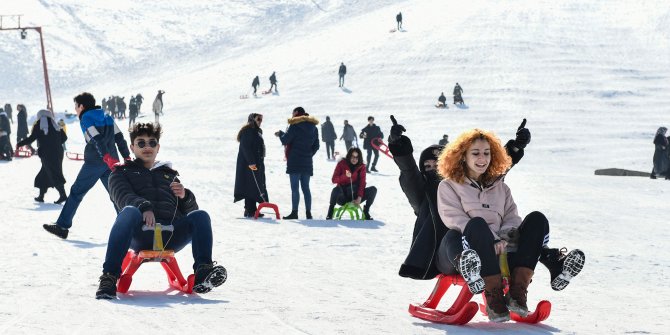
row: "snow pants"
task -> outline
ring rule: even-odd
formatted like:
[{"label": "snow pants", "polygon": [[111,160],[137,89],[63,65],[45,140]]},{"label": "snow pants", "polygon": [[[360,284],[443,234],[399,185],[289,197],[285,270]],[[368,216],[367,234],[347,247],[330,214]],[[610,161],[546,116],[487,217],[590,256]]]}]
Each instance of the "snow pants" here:
[{"label": "snow pants", "polygon": [[[436,266],[440,272],[447,274],[453,274],[457,273],[456,257],[461,254],[464,249],[474,249],[478,254],[482,263],[481,273],[482,277],[501,274],[498,257],[495,253],[494,245],[496,241],[486,222],[480,217],[471,218],[462,233],[453,229],[448,230],[441,242],[438,250]],[[518,230],[517,250],[513,252],[508,252],[508,263],[510,272],[517,267],[526,267],[534,270],[543,247],[548,244],[549,236],[549,227],[548,220],[541,212],[535,211],[526,216]]]},{"label": "snow pants", "polygon": [[[120,275],[122,262],[128,250],[132,249],[136,252],[143,250],[152,250],[154,230],[145,231],[141,230],[144,224],[142,214],[136,207],[127,206],[118,214],[110,233],[108,241],[105,259],[102,272]],[[211,227],[211,220],[206,211],[196,210],[183,217],[176,220],[172,223],[175,231],[161,231],[165,249],[173,250],[177,252],[183,249],[188,243],[192,243],[192,252],[194,260],[193,270],[201,264],[212,262],[211,256],[212,252],[213,238]],[[166,225],[170,222],[159,222]]]}]

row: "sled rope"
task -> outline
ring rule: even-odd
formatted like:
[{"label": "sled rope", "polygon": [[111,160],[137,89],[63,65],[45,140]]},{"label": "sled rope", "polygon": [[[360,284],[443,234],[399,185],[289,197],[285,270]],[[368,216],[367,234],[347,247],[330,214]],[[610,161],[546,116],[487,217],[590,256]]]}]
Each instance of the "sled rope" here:
[{"label": "sled rope", "polygon": [[262,202],[266,202],[265,198],[264,198],[263,194],[260,189],[260,187],[257,181],[254,170],[250,170],[252,171],[252,175],[254,179],[256,185],[262,200],[264,201]]}]

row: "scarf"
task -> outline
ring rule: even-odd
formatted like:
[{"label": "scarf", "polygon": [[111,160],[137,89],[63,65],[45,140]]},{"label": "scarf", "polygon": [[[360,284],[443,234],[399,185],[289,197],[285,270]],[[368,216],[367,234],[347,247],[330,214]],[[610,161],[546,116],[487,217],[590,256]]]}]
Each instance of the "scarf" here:
[{"label": "scarf", "polygon": [[42,109],[44,110],[40,110],[37,114],[37,118],[39,118],[40,124],[40,129],[45,133],[43,134],[48,135],[49,127],[49,121],[50,121],[56,131],[61,131],[60,127],[56,122],[53,117],[53,116],[52,112]]}]

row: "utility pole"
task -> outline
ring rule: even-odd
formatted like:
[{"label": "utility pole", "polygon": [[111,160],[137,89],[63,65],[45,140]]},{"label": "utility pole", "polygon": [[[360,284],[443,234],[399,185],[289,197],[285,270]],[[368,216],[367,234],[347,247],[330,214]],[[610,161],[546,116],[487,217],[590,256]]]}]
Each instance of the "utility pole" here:
[{"label": "utility pole", "polygon": [[[47,100],[47,109],[53,112],[52,98],[51,93],[48,75],[44,44],[43,42],[42,27],[37,26],[35,27],[21,27],[21,22],[20,22],[22,15],[0,15],[0,30],[19,30],[21,39],[25,39],[27,35],[27,30],[34,30],[38,32],[40,37],[40,41],[44,78],[45,84],[45,88]],[[4,26],[4,22],[8,20],[11,22],[9,27]]]}]

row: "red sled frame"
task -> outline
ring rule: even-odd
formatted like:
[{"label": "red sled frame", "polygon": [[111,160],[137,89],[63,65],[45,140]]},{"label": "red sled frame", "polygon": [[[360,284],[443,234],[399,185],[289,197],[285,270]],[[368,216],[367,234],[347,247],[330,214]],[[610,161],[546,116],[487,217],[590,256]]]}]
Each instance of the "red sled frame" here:
[{"label": "red sled frame", "polygon": [[266,202],[261,202],[263,203],[259,203],[259,204],[256,211],[254,215],[254,219],[258,219],[261,209],[266,208],[272,208],[275,213],[276,219],[278,220],[280,219],[280,215],[277,204]]},{"label": "red sled frame", "polygon": [[67,151],[66,154],[67,158],[71,159],[72,160],[84,160],[84,154],[76,153]]},{"label": "red sled frame", "polygon": [[136,254],[133,250],[129,250],[124,259],[122,265],[122,273],[119,279],[117,287],[117,292],[123,293],[127,293],[132,282],[132,277],[141,265],[146,262],[160,262],[167,275],[169,284],[172,288],[188,294],[192,294],[195,278],[193,274],[189,275],[187,280],[184,278],[175,258],[173,250],[156,251],[150,250],[143,250]]},{"label": "red sled frame", "polygon": [[393,157],[391,153],[390,154],[390,150],[387,145],[388,144],[385,144],[381,138],[377,137],[371,140],[371,146],[375,149],[380,151],[387,156],[393,159]]},{"label": "red sled frame", "polygon": [[[451,275],[440,274],[437,278],[437,282],[429,298],[423,304],[410,304],[408,311],[413,316],[425,320],[437,323],[456,325],[462,325],[468,323],[480,309],[485,316],[486,301],[483,292],[484,304],[477,304],[476,302],[470,301],[473,296],[463,278],[459,274]],[[539,302],[534,312],[530,312],[525,318],[515,313],[510,313],[511,320],[518,322],[534,324],[545,320],[549,317],[551,309],[551,302],[544,300]],[[445,311],[436,310],[439,303],[446,292],[452,285],[461,286],[461,290],[451,307]]]},{"label": "red sled frame", "polygon": [[23,147],[17,147],[14,153],[14,157],[21,158],[28,158],[32,156],[34,154],[25,146],[21,146]]}]

